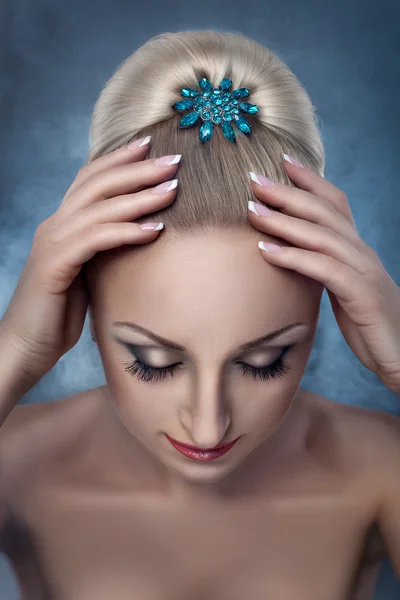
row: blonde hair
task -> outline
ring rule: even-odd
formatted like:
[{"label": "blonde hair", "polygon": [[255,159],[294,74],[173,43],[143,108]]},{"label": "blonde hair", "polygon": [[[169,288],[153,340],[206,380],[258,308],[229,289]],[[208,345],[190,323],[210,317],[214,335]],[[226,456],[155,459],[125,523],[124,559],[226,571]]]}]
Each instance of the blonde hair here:
[{"label": "blonde hair", "polygon": [[[255,199],[250,187],[248,171],[264,173],[272,179],[293,186],[282,165],[282,153],[291,154],[317,173],[323,176],[325,159],[317,118],[310,97],[292,71],[269,49],[243,35],[206,30],[159,34],[149,40],[123,62],[105,85],[95,105],[90,129],[88,163],[142,136],[152,135],[151,147],[145,159],[172,154],[182,154],[182,161],[177,173],[179,184],[176,198],[167,208],[135,220],[139,223],[150,220],[163,221],[169,230],[186,231],[199,231],[209,226],[255,230],[248,221],[247,201]],[[245,100],[259,106],[259,114],[247,116],[253,130],[249,137],[235,128],[236,143],[232,143],[224,137],[219,126],[215,126],[212,138],[203,145],[199,139],[199,124],[185,130],[179,128],[178,124],[184,113],[178,113],[171,108],[176,101],[181,100],[180,90],[184,87],[199,89],[198,82],[203,77],[208,78],[215,88],[226,76],[232,80],[233,88],[248,87],[251,95]]]}]

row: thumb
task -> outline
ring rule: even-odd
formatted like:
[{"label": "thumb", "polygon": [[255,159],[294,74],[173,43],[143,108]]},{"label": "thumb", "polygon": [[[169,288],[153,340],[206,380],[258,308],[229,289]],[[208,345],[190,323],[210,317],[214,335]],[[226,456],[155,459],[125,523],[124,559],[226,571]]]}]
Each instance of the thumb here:
[{"label": "thumb", "polygon": [[87,312],[88,304],[88,293],[82,271],[80,271],[73,281],[69,288],[67,295],[67,301],[65,311],[65,330],[64,334],[65,343],[68,349],[73,348],[79,340],[81,336]]}]

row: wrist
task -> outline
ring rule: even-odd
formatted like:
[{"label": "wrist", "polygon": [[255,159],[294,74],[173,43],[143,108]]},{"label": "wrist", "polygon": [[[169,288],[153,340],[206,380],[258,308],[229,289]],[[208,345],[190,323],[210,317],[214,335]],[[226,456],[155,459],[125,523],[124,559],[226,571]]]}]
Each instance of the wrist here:
[{"label": "wrist", "polygon": [[13,341],[13,338],[2,328],[0,322],[0,426],[14,407],[24,396],[41,378],[35,377],[27,370],[26,358]]}]

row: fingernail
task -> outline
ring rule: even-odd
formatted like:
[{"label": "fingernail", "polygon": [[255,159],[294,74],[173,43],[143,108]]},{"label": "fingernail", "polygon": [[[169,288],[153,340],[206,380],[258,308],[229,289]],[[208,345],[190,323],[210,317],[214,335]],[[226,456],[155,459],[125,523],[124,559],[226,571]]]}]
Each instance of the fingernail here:
[{"label": "fingernail", "polygon": [[263,250],[269,253],[276,253],[282,251],[282,249],[280,246],[262,241],[258,241],[258,247],[262,250]]},{"label": "fingernail", "polygon": [[261,204],[253,201],[248,201],[248,206],[249,210],[258,216],[270,216],[273,212],[264,205]]},{"label": "fingernail", "polygon": [[162,222],[157,223],[155,222],[147,222],[140,225],[140,228],[144,230],[159,230],[163,229],[164,225]]},{"label": "fingernail", "polygon": [[287,154],[282,154],[285,160],[294,166],[301,167],[299,168],[304,168],[304,165],[297,159]]},{"label": "fingernail", "polygon": [[152,190],[153,194],[155,194],[160,195],[165,194],[172,190],[176,188],[178,183],[178,179],[174,179],[174,180],[167,181],[162,183],[158,185]]},{"label": "fingernail", "polygon": [[263,187],[270,188],[275,187],[275,183],[272,181],[267,177],[261,174],[257,174],[253,172],[249,172],[250,177],[252,181]]},{"label": "fingernail", "polygon": [[128,145],[128,148],[131,149],[135,149],[139,147],[143,147],[144,145],[149,144],[150,140],[151,140],[151,136],[146,136],[148,137],[143,137],[136,140]]},{"label": "fingernail", "polygon": [[154,164],[158,166],[171,166],[171,165],[179,163],[180,159],[181,161],[181,156],[182,155],[179,154],[175,155],[168,155],[161,157],[156,160]]}]

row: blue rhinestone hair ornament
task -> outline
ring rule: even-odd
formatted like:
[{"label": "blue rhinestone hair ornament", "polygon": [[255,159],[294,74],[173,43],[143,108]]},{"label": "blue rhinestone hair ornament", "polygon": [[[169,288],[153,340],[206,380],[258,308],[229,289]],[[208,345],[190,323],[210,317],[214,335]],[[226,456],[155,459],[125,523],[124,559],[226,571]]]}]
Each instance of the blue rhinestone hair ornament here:
[{"label": "blue rhinestone hair ornament", "polygon": [[179,128],[188,128],[196,124],[199,120],[203,121],[199,131],[199,138],[202,144],[211,138],[215,125],[220,125],[224,136],[230,141],[236,143],[236,138],[232,123],[242,132],[248,136],[251,132],[251,126],[239,111],[246,114],[256,114],[260,109],[255,105],[240,100],[250,95],[249,88],[240,88],[230,91],[233,82],[227,78],[223,79],[218,88],[213,88],[211,83],[207,78],[203,78],[199,81],[200,91],[189,88],[181,88],[181,96],[187,99],[175,103],[172,107],[175,111],[182,111],[191,110],[179,122]]}]

